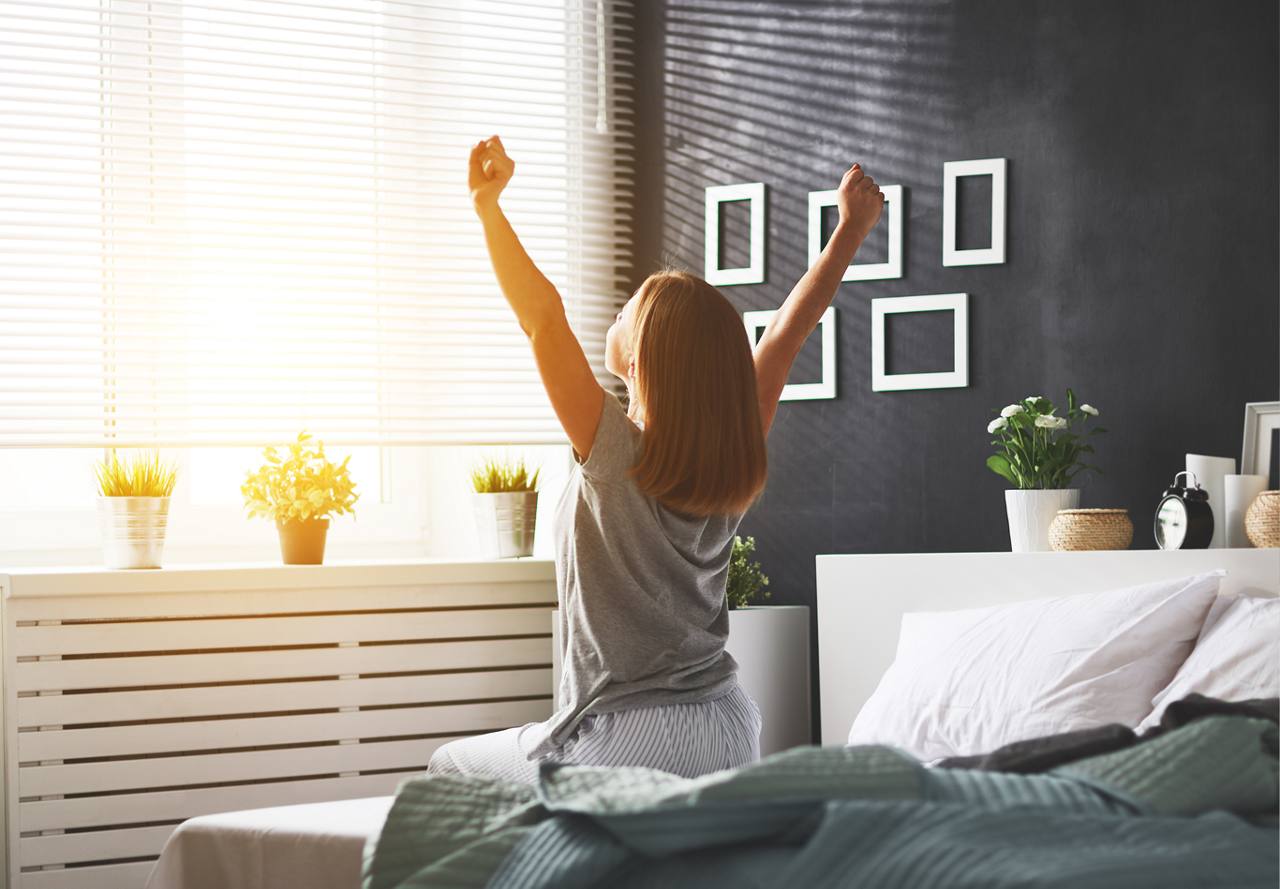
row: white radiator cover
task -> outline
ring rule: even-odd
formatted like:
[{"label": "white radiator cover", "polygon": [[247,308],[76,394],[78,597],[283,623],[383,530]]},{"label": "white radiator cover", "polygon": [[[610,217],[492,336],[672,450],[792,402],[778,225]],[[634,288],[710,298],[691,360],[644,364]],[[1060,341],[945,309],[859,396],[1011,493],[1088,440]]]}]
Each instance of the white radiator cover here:
[{"label": "white radiator cover", "polygon": [[424,769],[434,749],[450,739],[547,718],[552,704],[550,614],[556,599],[553,563],[543,560],[458,563],[422,561],[345,562],[321,566],[211,566],[132,571],[26,569],[0,575],[5,804],[0,812],[7,885],[18,889],[135,889],[142,886],[164,842],[179,822],[194,815],[254,807],[388,794],[405,778]]}]

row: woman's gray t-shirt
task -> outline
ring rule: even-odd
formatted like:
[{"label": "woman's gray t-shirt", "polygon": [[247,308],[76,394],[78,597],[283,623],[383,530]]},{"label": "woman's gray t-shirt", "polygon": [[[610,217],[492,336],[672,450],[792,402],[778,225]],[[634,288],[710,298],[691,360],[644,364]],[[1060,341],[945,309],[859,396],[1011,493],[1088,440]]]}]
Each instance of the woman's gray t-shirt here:
[{"label": "woman's gray t-shirt", "polygon": [[607,393],[589,457],[574,467],[555,514],[556,566],[563,665],[560,686],[560,708],[545,725],[550,731],[535,753],[564,744],[584,715],[665,704],[701,702],[723,695],[736,685],[737,663],[724,649],[729,627],[725,588],[732,543],[742,515],[692,517],[670,509],[640,491],[627,472],[640,457],[642,433],[613,395]]}]

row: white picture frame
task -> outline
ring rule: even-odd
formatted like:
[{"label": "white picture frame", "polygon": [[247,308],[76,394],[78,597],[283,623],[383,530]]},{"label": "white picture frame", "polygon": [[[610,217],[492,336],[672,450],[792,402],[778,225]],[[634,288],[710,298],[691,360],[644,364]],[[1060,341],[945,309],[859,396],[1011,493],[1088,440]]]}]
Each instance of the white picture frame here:
[{"label": "white picture frame", "polygon": [[1280,402],[1256,402],[1246,404],[1240,473],[1245,474],[1257,474],[1268,478],[1268,488],[1278,481],[1270,478],[1271,442],[1275,430],[1280,427]]},{"label": "white picture frame", "polygon": [[[861,281],[897,279],[903,277],[903,187],[899,185],[888,185],[880,187],[884,198],[888,229],[888,247],[886,261],[881,263],[850,264],[843,274],[841,281]],[[838,190],[809,191],[808,206],[808,262],[811,267],[819,257],[823,249],[822,232],[823,209],[837,204]]]},{"label": "white picture frame", "polygon": [[[872,315],[872,391],[877,392],[968,387],[968,328],[967,293],[936,294],[872,299],[871,303]],[[914,313],[927,311],[950,311],[954,313],[953,334],[954,357],[952,370],[939,372],[886,374],[886,317],[891,314]]]},{"label": "white picture frame", "polygon": [[[704,209],[704,279],[714,286],[764,283],[765,278],[766,203],[767,197],[764,182],[755,182],[706,187]],[[750,227],[749,266],[736,268],[720,269],[720,253],[719,208],[721,203],[744,200],[750,201]]]},{"label": "white picture frame", "polygon": [[[986,158],[972,160],[944,162],[943,177],[943,266],[955,266],[1001,264],[1005,263],[1006,228],[1007,158]],[[992,180],[990,217],[991,245],[984,248],[957,249],[957,179],[968,176],[990,176]]]},{"label": "white picture frame", "polygon": [[[834,399],[837,393],[836,340],[835,306],[829,306],[821,316],[818,327],[821,339],[821,380],[815,383],[785,384],[779,401]],[[757,342],[757,332],[765,327],[776,314],[776,310],[745,311],[743,317],[749,341],[753,349]]]}]

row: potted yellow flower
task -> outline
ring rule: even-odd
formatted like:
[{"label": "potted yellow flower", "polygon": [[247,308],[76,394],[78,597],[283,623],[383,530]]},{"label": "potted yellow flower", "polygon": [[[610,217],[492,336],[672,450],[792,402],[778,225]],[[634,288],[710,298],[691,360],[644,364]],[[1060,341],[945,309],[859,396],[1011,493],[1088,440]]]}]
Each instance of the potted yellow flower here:
[{"label": "potted yellow flower", "polygon": [[288,456],[281,456],[274,445],[263,449],[267,462],[256,472],[250,472],[241,488],[249,515],[274,518],[278,530],[283,562],[287,564],[322,564],[330,515],[354,514],[352,506],[358,498],[347,467],[350,455],[335,465],[326,458],[323,443],[302,431],[295,442],[288,446]]},{"label": "potted yellow flower", "polygon": [[176,482],[176,465],[162,463],[157,451],[122,463],[113,451],[109,458],[94,465],[100,490],[99,503],[103,532],[104,562],[108,568],[118,569],[160,568],[165,538],[170,497]]}]

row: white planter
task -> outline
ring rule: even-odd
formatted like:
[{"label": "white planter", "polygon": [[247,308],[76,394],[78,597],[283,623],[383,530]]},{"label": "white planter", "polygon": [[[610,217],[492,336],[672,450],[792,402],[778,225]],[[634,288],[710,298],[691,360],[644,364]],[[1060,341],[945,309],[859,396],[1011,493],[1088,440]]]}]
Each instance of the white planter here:
[{"label": "white planter", "polygon": [[474,493],[474,512],[481,553],[485,558],[505,558],[531,556],[533,552],[537,513],[537,491],[532,492]]},{"label": "white planter", "polygon": [[[752,606],[729,611],[730,631],[726,649],[739,665],[738,682],[760,708],[762,719],[760,744],[762,756],[811,742],[811,707],[809,609],[805,606]],[[554,709],[562,705],[559,695],[562,664],[558,609],[552,612],[552,625]]]},{"label": "white planter", "polygon": [[116,497],[98,496],[105,566],[116,569],[147,569],[160,568],[167,523],[170,497]]},{"label": "white planter", "polygon": [[811,707],[809,610],[807,606],[765,605],[729,610],[730,632],[726,649],[739,665],[739,683],[760,708],[762,719],[760,744],[762,756],[811,743]]},{"label": "white planter", "polygon": [[1012,552],[1043,552],[1051,550],[1048,533],[1051,524],[1059,509],[1078,508],[1080,489],[1030,489],[1026,490],[1010,489],[1005,492],[1011,546]]}]

